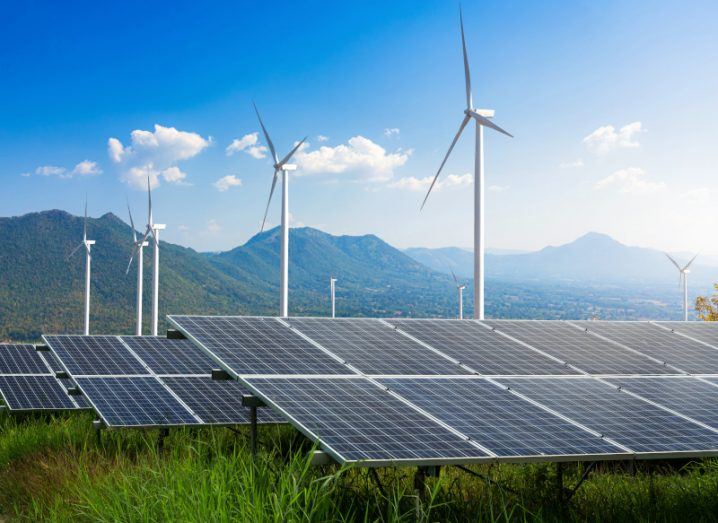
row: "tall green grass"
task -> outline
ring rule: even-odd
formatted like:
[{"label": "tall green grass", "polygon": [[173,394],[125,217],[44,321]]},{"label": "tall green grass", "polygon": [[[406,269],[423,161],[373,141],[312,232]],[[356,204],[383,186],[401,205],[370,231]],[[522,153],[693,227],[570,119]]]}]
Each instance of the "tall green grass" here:
[{"label": "tall green grass", "polygon": [[[156,431],[105,432],[98,446],[88,414],[20,418],[0,417],[0,513],[3,517],[39,521],[254,521],[553,521],[569,519],[597,521],[712,521],[718,516],[718,463],[709,461],[676,466],[644,467],[633,473],[613,464],[600,465],[565,508],[559,503],[554,466],[546,464],[471,467],[485,478],[480,478],[451,467],[442,468],[440,478],[428,478],[423,493],[414,492],[414,469],[378,469],[380,488],[370,472],[362,468],[312,467],[307,458],[312,447],[290,427],[260,427],[261,446],[256,460],[251,459],[246,431],[232,432],[225,429],[173,430],[159,451]],[[579,478],[583,468],[569,464],[565,473],[567,487]]]}]

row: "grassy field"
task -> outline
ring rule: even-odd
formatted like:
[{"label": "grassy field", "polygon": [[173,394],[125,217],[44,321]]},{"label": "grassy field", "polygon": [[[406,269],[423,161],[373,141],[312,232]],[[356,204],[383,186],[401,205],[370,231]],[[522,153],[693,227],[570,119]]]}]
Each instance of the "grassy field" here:
[{"label": "grassy field", "polygon": [[[3,414],[0,420],[0,520],[91,521],[355,521],[360,520],[383,521],[555,521],[569,519],[597,521],[710,521],[718,518],[718,461],[705,461],[678,465],[665,463],[639,466],[634,471],[619,464],[603,465],[594,471],[566,507],[558,502],[555,465],[511,465],[472,467],[483,479],[452,467],[443,468],[439,478],[427,478],[425,491],[418,497],[414,490],[414,469],[378,469],[381,488],[367,470],[334,466],[311,467],[306,458],[312,446],[290,427],[260,427],[260,452],[255,463],[249,455],[247,430],[231,431],[226,429],[172,430],[161,450],[157,448],[158,431],[103,432],[100,444],[91,428],[92,415],[34,416],[19,418]],[[571,488],[583,471],[581,464],[565,466],[565,486]]]}]

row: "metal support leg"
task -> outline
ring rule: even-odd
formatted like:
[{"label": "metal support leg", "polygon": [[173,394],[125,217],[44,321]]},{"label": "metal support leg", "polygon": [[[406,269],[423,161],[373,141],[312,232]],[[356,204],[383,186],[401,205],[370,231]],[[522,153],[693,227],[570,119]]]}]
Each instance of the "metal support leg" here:
[{"label": "metal support leg", "polygon": [[564,464],[560,462],[556,464],[556,480],[557,498],[560,505],[563,506],[565,497],[564,492]]},{"label": "metal support leg", "polygon": [[251,451],[253,458],[256,458],[257,452],[257,407],[253,405],[250,409],[250,443]]},{"label": "metal support leg", "polygon": [[589,473],[596,467],[597,462],[591,462],[585,469],[581,477],[577,483],[566,495],[565,502],[568,503],[576,493],[588,477]]},{"label": "metal support leg", "polygon": [[164,443],[165,439],[169,434],[169,429],[167,428],[162,428],[159,433],[157,443],[157,448],[159,453],[163,452],[164,448]]},{"label": "metal support leg", "polygon": [[102,422],[99,420],[94,420],[93,423],[93,428],[95,432],[96,436],[96,442],[98,447],[101,446],[102,442],[101,434],[102,426]]},{"label": "metal support leg", "polygon": [[375,468],[370,468],[370,473],[376,484],[382,496],[386,499],[388,499],[386,492]]},{"label": "metal support leg", "polygon": [[453,465],[457,468],[486,482],[495,485],[501,489],[516,495],[520,495],[518,491],[501,483],[496,481],[489,477],[481,474],[461,465]]},{"label": "metal support leg", "polygon": [[418,467],[414,477],[415,510],[416,521],[422,521],[422,501],[425,491],[425,486],[426,472],[423,467]]}]

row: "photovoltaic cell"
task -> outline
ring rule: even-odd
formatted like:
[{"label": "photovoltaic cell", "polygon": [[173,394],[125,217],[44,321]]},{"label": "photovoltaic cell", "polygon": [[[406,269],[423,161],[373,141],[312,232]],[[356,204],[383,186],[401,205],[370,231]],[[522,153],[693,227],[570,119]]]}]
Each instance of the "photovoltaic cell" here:
[{"label": "photovoltaic cell", "polygon": [[605,341],[564,322],[545,320],[486,320],[484,323],[523,342],[562,360],[590,374],[670,374],[675,372],[641,355],[637,354],[615,344]]},{"label": "photovoltaic cell", "polygon": [[553,410],[598,432],[639,453],[718,451],[718,433],[691,422],[592,378],[500,378],[500,382]]},{"label": "photovoltaic cell", "polygon": [[0,374],[39,374],[48,373],[48,369],[44,362],[33,345],[27,344],[0,344]]},{"label": "photovoltaic cell", "polygon": [[485,375],[546,375],[579,374],[578,372],[479,324],[466,320],[394,319],[389,319],[387,322],[425,343]]},{"label": "photovoltaic cell", "polygon": [[583,429],[576,426],[489,382],[479,378],[464,379],[458,378],[397,378],[380,380],[383,384],[442,421],[470,437],[499,456],[589,455],[622,454],[624,450]]},{"label": "photovoltaic cell", "polygon": [[143,364],[130,353],[117,336],[91,336],[69,335],[57,336],[42,336],[48,345],[55,353],[73,376],[88,375],[109,375],[150,374]]},{"label": "photovoltaic cell", "polygon": [[575,322],[583,327],[600,335],[614,340],[633,349],[658,359],[692,374],[709,374],[718,373],[718,350],[646,322],[619,322],[597,321],[595,322]]},{"label": "photovoltaic cell", "polygon": [[47,368],[53,373],[63,370],[63,368],[61,364],[54,353],[49,350],[40,351],[40,354],[47,364]]},{"label": "photovoltaic cell", "polygon": [[293,327],[366,374],[471,374],[456,364],[396,331],[385,323],[375,319],[289,318],[285,320]]},{"label": "photovoltaic cell", "polygon": [[679,333],[693,338],[718,348],[718,322],[708,321],[699,321],[679,322],[675,321],[673,322],[655,322],[660,325],[673,330]]},{"label": "photovoltaic cell", "polygon": [[43,376],[18,376],[2,375],[0,379],[0,388],[5,404],[12,410],[60,410],[76,408],[66,391],[54,377],[49,375]]},{"label": "photovoltaic cell", "polygon": [[189,340],[183,339],[173,339],[145,336],[141,337],[131,336],[126,336],[121,338],[155,374],[203,374],[209,376],[212,369],[218,366],[216,362]]},{"label": "photovoltaic cell", "polygon": [[198,343],[229,371],[237,375],[260,374],[353,374],[349,369],[274,318],[248,317],[169,316],[168,318],[184,334]]},{"label": "photovoltaic cell", "polygon": [[387,463],[403,460],[416,461],[466,460],[484,458],[487,454],[434,421],[363,378],[246,378],[246,382],[264,398],[287,414],[312,438],[319,439],[324,450],[333,454],[342,461],[350,462],[370,460]]},{"label": "photovoltaic cell", "polygon": [[112,427],[137,427],[160,426],[195,425],[200,423],[158,380],[152,377],[103,377],[85,378],[79,377],[76,381],[107,426]]},{"label": "photovoltaic cell", "polygon": [[[250,408],[242,406],[242,396],[250,392],[235,380],[214,380],[202,377],[165,377],[161,380],[207,424],[245,424],[249,423]],[[257,408],[257,417],[258,423],[287,423],[284,419],[267,407]]]},{"label": "photovoltaic cell", "polygon": [[718,429],[718,387],[692,377],[618,377],[606,380],[614,384],[649,400],[657,403]]}]

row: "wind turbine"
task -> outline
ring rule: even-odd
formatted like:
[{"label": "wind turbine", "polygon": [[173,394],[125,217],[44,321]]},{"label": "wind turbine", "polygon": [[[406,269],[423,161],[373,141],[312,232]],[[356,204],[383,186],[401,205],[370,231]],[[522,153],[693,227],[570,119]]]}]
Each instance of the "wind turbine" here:
[{"label": "wind turbine", "polygon": [[476,135],[474,175],[474,319],[484,319],[484,252],[485,248],[484,225],[484,180],[483,149],[483,128],[487,127],[511,137],[513,136],[489,120],[494,116],[494,110],[484,109],[474,109],[472,100],[470,74],[464,33],[462,12],[460,12],[461,38],[462,42],[466,97],[466,107],[463,120],[431,184],[421,207],[423,208],[450,154],[466,126],[473,119],[476,125]]},{"label": "wind turbine", "polygon": [[687,283],[688,275],[690,272],[689,268],[690,266],[696,258],[697,254],[684,266],[682,267],[677,263],[675,259],[671,257],[668,253],[664,253],[673,264],[679,271],[679,286],[682,282],[683,286],[683,294],[684,316],[684,321],[688,321],[688,287]]},{"label": "wind turbine", "polygon": [[137,256],[137,287],[136,310],[136,335],[141,337],[142,333],[143,313],[142,314],[143,300],[143,249],[150,244],[143,238],[139,241],[138,239],[131,211],[128,202],[128,211],[131,224],[133,243],[133,248],[126,272],[128,274],[134,258]]},{"label": "wind turbine", "polygon": [[451,270],[452,275],[456,285],[458,293],[459,313],[458,319],[463,319],[463,291],[465,288],[465,284],[460,284],[453,270]]},{"label": "wind turbine", "polygon": [[335,285],[338,280],[332,276],[330,276],[330,287],[331,307],[331,317],[335,319]]},{"label": "wind turbine", "polygon": [[69,260],[81,247],[85,247],[86,255],[85,280],[85,298],[84,321],[84,335],[89,335],[90,301],[91,264],[91,246],[97,243],[93,240],[87,240],[87,222],[88,218],[87,213],[87,199],[85,200],[85,207],[83,233],[83,239],[81,243],[77,245],[67,258]]},{"label": "wind turbine", "polygon": [[153,265],[153,283],[152,306],[152,318],[151,331],[153,336],[157,336],[158,332],[158,304],[159,282],[159,231],[164,230],[167,225],[154,223],[152,209],[151,189],[150,182],[150,178],[148,175],[148,220],[146,232],[142,240],[143,244],[151,235],[154,244],[153,251],[154,256]]},{"label": "wind turbine", "polygon": [[269,197],[260,232],[263,231],[272,197],[279,174],[282,173],[282,200],[281,225],[280,270],[280,317],[288,317],[288,254],[289,232],[288,172],[296,169],[296,165],[287,163],[305,141],[306,137],[296,144],[286,156],[280,160],[276,153],[275,148],[264,125],[256,105],[254,104],[255,111],[274,162],[274,173]]}]

